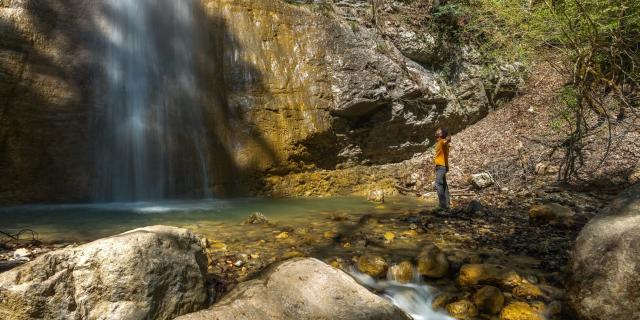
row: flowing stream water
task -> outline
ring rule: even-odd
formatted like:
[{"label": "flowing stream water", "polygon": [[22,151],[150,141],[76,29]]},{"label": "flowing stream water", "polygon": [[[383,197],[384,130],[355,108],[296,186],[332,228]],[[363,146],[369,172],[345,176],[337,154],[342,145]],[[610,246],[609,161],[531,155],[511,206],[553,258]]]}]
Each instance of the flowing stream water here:
[{"label": "flowing stream water", "polygon": [[106,77],[105,82],[98,85],[102,90],[97,99],[96,127],[99,135],[96,145],[96,175],[95,200],[99,202],[113,202],[172,199],[187,195],[192,198],[207,198],[212,196],[209,192],[208,169],[209,164],[207,136],[203,119],[203,110],[199,95],[195,58],[198,30],[194,17],[198,4],[198,0],[104,0],[98,22],[101,29],[102,39],[97,43]]},{"label": "flowing stream water", "polygon": [[[379,292],[383,292],[382,296],[389,300],[412,317],[415,320],[455,320],[444,313],[433,310],[432,305],[433,301],[438,293],[436,289],[426,284],[417,276],[409,283],[402,283],[395,280],[393,274],[389,272],[386,280],[377,280],[352,268],[350,272],[351,276],[359,283],[369,288]],[[414,271],[414,276],[418,273]]]}]

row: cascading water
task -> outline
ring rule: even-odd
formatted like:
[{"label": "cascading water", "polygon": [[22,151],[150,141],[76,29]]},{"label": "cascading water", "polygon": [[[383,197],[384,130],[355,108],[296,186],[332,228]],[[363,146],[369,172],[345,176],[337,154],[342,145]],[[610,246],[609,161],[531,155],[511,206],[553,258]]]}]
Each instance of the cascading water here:
[{"label": "cascading water", "polygon": [[99,140],[96,149],[97,180],[95,194],[96,200],[100,202],[116,202],[165,199],[185,196],[196,197],[209,197],[207,141],[196,73],[195,54],[197,50],[198,28],[196,24],[195,14],[199,4],[197,0],[103,0],[98,22],[102,32],[102,38],[98,46],[102,64],[106,77],[102,91],[96,104],[100,107],[96,115]]},{"label": "cascading water", "polygon": [[[436,289],[429,286],[423,283],[418,275],[411,283],[400,283],[393,278],[393,274],[389,272],[386,280],[379,281],[366,274],[361,273],[354,269],[348,273],[358,282],[368,288],[383,292],[383,296],[392,302],[415,320],[455,320],[444,313],[433,310],[432,303],[437,294]],[[414,275],[419,274],[414,270]]]}]

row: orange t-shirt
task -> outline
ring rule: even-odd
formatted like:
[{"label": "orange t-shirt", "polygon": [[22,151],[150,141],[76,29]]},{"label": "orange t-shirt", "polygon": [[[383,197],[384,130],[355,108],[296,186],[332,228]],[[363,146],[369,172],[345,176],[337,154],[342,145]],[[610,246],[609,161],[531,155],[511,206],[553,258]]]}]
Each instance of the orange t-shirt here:
[{"label": "orange t-shirt", "polygon": [[435,165],[448,167],[449,145],[449,144],[446,139],[439,138],[436,143],[436,146],[434,160]]}]

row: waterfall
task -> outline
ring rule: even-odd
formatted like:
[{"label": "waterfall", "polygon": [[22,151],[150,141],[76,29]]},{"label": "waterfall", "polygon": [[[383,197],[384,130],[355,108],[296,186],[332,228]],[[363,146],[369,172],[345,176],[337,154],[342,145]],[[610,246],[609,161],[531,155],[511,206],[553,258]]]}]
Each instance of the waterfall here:
[{"label": "waterfall", "polygon": [[196,23],[198,0],[103,0],[100,14],[97,20],[101,30],[101,38],[97,45],[101,66],[105,75],[97,101],[96,125],[98,137],[96,147],[96,176],[95,199],[100,202],[113,202],[155,200],[188,196],[193,197],[210,197],[208,175],[209,164],[207,134],[204,123],[203,107],[200,101],[195,59],[197,51],[198,27]]}]

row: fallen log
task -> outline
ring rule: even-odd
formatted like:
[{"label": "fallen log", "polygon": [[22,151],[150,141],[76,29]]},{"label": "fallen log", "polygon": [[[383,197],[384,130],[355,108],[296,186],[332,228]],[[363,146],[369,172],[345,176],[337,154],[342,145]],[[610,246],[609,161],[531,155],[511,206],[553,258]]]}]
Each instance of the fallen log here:
[{"label": "fallen log", "polygon": [[18,260],[12,260],[10,261],[0,261],[0,272],[3,272],[14,268],[25,263],[26,263],[26,261]]}]

